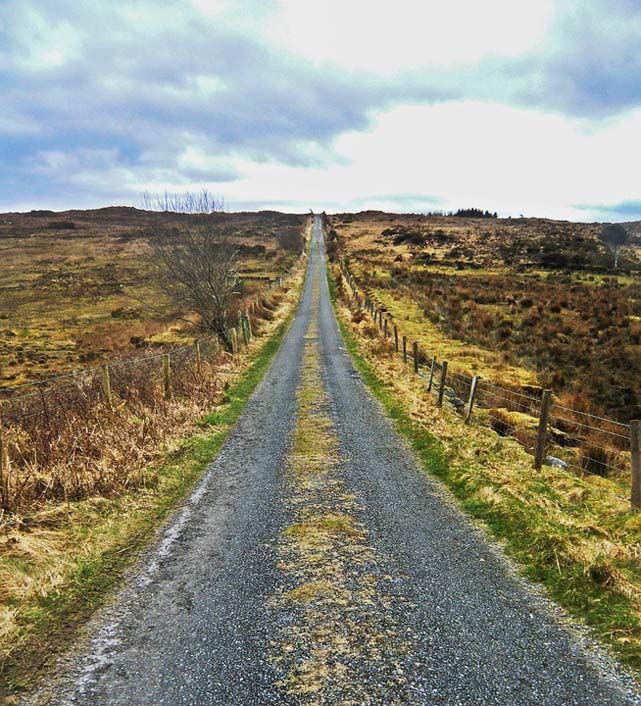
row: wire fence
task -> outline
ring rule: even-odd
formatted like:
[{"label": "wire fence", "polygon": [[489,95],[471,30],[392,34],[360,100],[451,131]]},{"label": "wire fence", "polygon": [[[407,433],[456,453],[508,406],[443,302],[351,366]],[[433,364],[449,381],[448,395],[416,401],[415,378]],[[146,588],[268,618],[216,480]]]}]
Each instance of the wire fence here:
[{"label": "wire fence", "polygon": [[[74,371],[8,388],[0,388],[0,513],[10,513],[29,502],[58,498],[78,498],[137,483],[127,471],[127,454],[140,455],[138,467],[150,458],[160,441],[170,435],[172,427],[210,407],[224,387],[232,369],[234,356],[250,343],[260,328],[260,321],[272,318],[280,300],[277,290],[290,282],[304,258],[300,258],[283,276],[276,278],[256,300],[245,303],[238,317],[238,324],[229,330],[230,347],[223,346],[217,336],[211,335],[196,339],[191,343],[151,352],[114,358],[95,368]],[[119,466],[115,457],[122,457]]]},{"label": "wire fence", "polygon": [[556,404],[550,391],[542,390],[539,397],[514,386],[503,386],[451,368],[447,361],[439,361],[416,342],[403,335],[386,309],[367,294],[363,294],[345,262],[338,258],[338,265],[353,301],[362,309],[370,314],[380,333],[424,381],[427,389],[436,400],[438,406],[445,404],[458,412],[468,422],[472,419],[487,425],[501,436],[512,438],[534,457],[534,465],[538,470],[545,464],[573,471],[578,474],[593,474],[606,477],[631,475],[631,503],[634,509],[641,508],[641,423],[637,419],[628,424]]}]

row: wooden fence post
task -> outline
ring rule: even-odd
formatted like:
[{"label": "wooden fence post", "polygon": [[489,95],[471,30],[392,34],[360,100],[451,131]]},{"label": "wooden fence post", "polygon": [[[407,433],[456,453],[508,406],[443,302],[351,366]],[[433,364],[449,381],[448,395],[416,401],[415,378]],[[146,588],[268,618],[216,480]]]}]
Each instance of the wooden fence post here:
[{"label": "wooden fence post", "polygon": [[551,404],[551,391],[547,389],[543,391],[541,403],[541,411],[535,448],[534,461],[534,468],[539,471],[543,464],[545,449],[550,408]]},{"label": "wooden fence post", "polygon": [[386,318],[385,317],[383,329],[384,337],[386,340],[388,337],[388,319]]},{"label": "wooden fence post", "polygon": [[163,378],[164,396],[166,400],[172,400],[171,375],[171,370],[170,353],[165,353],[162,358],[163,364]]},{"label": "wooden fence post", "polygon": [[8,511],[11,509],[10,496],[9,498],[10,488],[10,463],[8,451],[8,447],[1,416],[0,419],[0,496],[2,503],[2,508]]},{"label": "wooden fence post", "polygon": [[404,363],[407,363],[407,337],[404,335],[402,338],[402,349],[403,359]]},{"label": "wooden fence post", "polygon": [[445,388],[447,374],[448,362],[443,360],[441,367],[441,372],[439,388],[437,406],[442,407],[443,400]]},{"label": "wooden fence post", "polygon": [[201,363],[202,365],[201,352],[200,341],[196,340],[194,343],[195,367],[196,372],[197,376],[201,376]]},{"label": "wooden fence post", "polygon": [[241,322],[241,328],[243,336],[244,344],[245,346],[249,345],[250,340],[246,323],[247,319],[248,318],[243,315]]},{"label": "wooden fence post", "polygon": [[413,342],[413,357],[414,371],[417,375],[419,371],[418,354],[418,344],[417,342]]},{"label": "wooden fence post", "polygon": [[469,423],[472,416],[473,406],[475,399],[479,376],[474,376],[472,380],[470,391],[469,398],[466,410],[465,419],[465,423]]},{"label": "wooden fence post", "polygon": [[398,329],[396,325],[394,325],[394,332],[395,348],[395,352],[398,353],[399,351],[399,344]]},{"label": "wooden fence post", "polygon": [[232,351],[233,356],[238,353],[238,339],[237,332],[235,328],[230,328],[230,336]]},{"label": "wooden fence post", "polygon": [[631,509],[635,511],[641,509],[641,420],[634,420],[630,422],[631,472],[631,495],[630,499],[631,505]]},{"label": "wooden fence post", "polygon": [[103,364],[101,367],[102,381],[102,387],[103,393],[107,407],[111,410],[112,408],[112,395],[110,379],[110,375],[109,368],[107,364]]},{"label": "wooden fence post", "polygon": [[434,372],[436,364],[436,356],[433,356],[430,369],[430,375],[427,388],[428,392],[431,392],[433,384],[434,376]]}]

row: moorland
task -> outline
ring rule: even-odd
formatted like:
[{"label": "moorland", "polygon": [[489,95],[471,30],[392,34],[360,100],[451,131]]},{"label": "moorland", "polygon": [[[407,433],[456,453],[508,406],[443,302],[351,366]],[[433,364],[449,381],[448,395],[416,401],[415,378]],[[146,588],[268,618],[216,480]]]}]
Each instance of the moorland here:
[{"label": "moorland", "polygon": [[401,215],[370,211],[357,214],[334,214],[330,220],[330,239],[347,259],[363,287],[403,324],[403,329],[425,342],[426,349],[452,362],[459,370],[508,386],[531,388],[552,388],[560,404],[625,421],[641,416],[641,390],[637,384],[641,373],[641,242],[638,223],[625,224],[631,238],[614,269],[613,255],[600,238],[602,225],[542,219],[477,217],[429,215]]},{"label": "moorland", "polygon": [[39,211],[0,214],[0,386],[10,387],[80,368],[94,367],[100,362],[116,355],[194,340],[194,328],[188,321],[191,312],[181,310],[163,289],[153,257],[154,239],[167,228],[210,227],[237,246],[240,252],[239,273],[242,284],[241,298],[253,296],[293,264],[300,250],[303,217],[272,212],[230,214],[221,212],[204,215],[155,212],[126,207],[109,207],[95,210],[61,212]]}]

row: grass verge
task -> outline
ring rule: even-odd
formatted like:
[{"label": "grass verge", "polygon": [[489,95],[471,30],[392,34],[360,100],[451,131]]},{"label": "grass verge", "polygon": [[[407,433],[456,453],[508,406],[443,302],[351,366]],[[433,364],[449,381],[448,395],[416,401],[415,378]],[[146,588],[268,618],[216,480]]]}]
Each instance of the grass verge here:
[{"label": "grass verge", "polygon": [[441,479],[458,499],[462,507],[494,537],[514,559],[525,576],[543,585],[551,598],[577,620],[591,627],[593,636],[612,649],[620,661],[632,668],[638,678],[641,672],[641,515],[630,514],[621,481],[593,476],[579,477],[561,469],[546,467],[538,474],[532,471],[531,460],[515,442],[476,425],[464,426],[454,412],[437,410],[432,400],[386,343],[377,336],[376,330],[338,296],[337,275],[328,267],[330,292],[345,343],[362,378],[382,405],[398,431],[405,436],[421,460],[426,471]]},{"label": "grass verge", "polygon": [[[120,582],[136,555],[149,541],[158,527],[194,486],[221,448],[252,393],[264,375],[276,353],[293,317],[294,307],[256,353],[247,370],[227,389],[214,410],[198,422],[199,432],[179,442],[176,449],[154,465],[153,476],[157,479],[152,487],[111,498],[97,497],[55,508],[39,515],[37,526],[24,528],[20,539],[22,554],[13,549],[10,559],[3,559],[3,573],[14,581],[38,581],[38,574],[51,573],[50,568],[35,566],[29,555],[37,552],[39,543],[62,559],[56,570],[58,576],[44,584],[42,590],[30,593],[28,601],[6,601],[0,635],[3,657],[1,665],[0,702],[17,702],[17,694],[32,687],[55,662],[55,655],[76,636],[79,628]],[[8,537],[7,544],[18,541]],[[0,600],[4,591],[0,586]]]}]

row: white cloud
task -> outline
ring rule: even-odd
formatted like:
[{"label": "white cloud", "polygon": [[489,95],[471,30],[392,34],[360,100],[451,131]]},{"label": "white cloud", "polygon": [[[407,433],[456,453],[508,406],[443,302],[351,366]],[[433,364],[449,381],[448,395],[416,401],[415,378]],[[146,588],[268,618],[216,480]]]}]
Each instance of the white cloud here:
[{"label": "white cloud", "polygon": [[51,23],[34,8],[24,7],[19,10],[21,15],[20,21],[15,24],[18,29],[16,40],[22,51],[14,57],[17,65],[32,72],[46,72],[59,69],[81,56],[82,44],[81,32],[68,21],[62,20]]},{"label": "white cloud", "polygon": [[229,9],[229,3],[221,0],[191,0],[191,5],[199,12],[203,15],[210,18],[217,18],[225,14]]},{"label": "white cloud", "polygon": [[640,157],[637,138],[641,124],[641,53],[637,39],[641,10],[633,0],[541,0],[523,3],[512,0],[397,0],[393,3],[350,0],[181,0],[76,3],[72,0],[0,0],[0,58],[3,107],[0,117],[0,187],[5,203],[21,203],[26,192],[45,205],[66,199],[70,207],[94,194],[96,204],[130,195],[134,202],[141,191],[208,187],[231,203],[287,205],[308,203],[316,208],[380,208],[421,210],[476,205],[501,212],[588,218],[593,214],[572,205],[641,203],[634,167]]},{"label": "white cloud", "polygon": [[526,51],[542,40],[554,15],[554,0],[542,0],[527,3],[508,0],[398,0],[394,2],[373,2],[369,0],[281,0],[281,13],[274,16],[270,31],[272,39],[317,62],[333,62],[345,68],[387,73],[429,65],[460,64],[477,61],[488,55],[511,56]]},{"label": "white cloud", "polygon": [[[587,220],[596,216],[572,204],[613,203],[641,198],[636,172],[641,155],[641,144],[633,138],[641,129],[641,110],[634,111],[615,122],[587,131],[584,123],[555,115],[485,103],[462,101],[433,106],[404,106],[380,114],[369,132],[351,132],[336,139],[335,148],[346,164],[322,169],[295,169],[274,163],[258,164],[248,161],[236,163],[245,177],[224,189],[227,202],[268,201],[285,206],[292,198],[315,208],[348,210],[356,203],[362,208],[399,208],[399,197],[405,208],[424,210],[434,207],[448,209],[471,206],[497,210],[505,215],[530,215]],[[434,197],[443,201],[433,206]],[[403,200],[404,193],[415,196]]]}]

